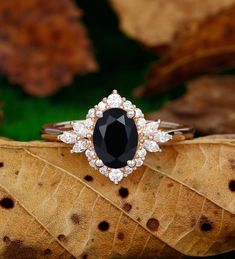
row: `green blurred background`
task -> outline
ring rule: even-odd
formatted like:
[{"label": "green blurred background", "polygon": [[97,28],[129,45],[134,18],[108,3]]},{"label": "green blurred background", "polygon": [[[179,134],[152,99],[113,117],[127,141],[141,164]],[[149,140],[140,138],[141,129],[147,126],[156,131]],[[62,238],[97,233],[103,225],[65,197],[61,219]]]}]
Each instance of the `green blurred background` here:
[{"label": "green blurred background", "polygon": [[154,110],[158,108],[167,100],[181,94],[182,89],[149,99],[141,100],[134,100],[132,94],[132,90],[143,83],[146,72],[150,63],[158,58],[149,52],[143,49],[140,44],[128,38],[119,30],[117,18],[107,1],[102,0],[90,1],[83,1],[79,0],[78,4],[84,12],[83,21],[88,31],[88,34],[93,43],[96,58],[100,68],[98,72],[82,76],[75,76],[72,84],[67,87],[62,88],[58,93],[51,97],[47,98],[38,98],[32,97],[24,93],[19,86],[11,85],[5,76],[0,76],[0,101],[2,101],[4,106],[4,120],[0,127],[0,135],[17,140],[26,141],[40,138],[39,131],[41,125],[46,123],[84,118],[88,109],[98,103],[101,99],[109,94],[113,89],[117,89],[120,94],[130,99],[146,113]]}]

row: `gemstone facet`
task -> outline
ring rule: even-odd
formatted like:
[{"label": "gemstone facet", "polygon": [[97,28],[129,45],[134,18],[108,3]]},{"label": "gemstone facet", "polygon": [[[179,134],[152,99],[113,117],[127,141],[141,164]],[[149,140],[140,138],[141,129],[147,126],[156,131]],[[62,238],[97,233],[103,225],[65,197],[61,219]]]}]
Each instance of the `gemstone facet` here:
[{"label": "gemstone facet", "polygon": [[135,122],[132,118],[128,118],[126,111],[120,108],[114,108],[107,110],[103,113],[103,117],[98,119],[95,125],[93,136],[93,142],[95,150],[97,155],[103,162],[107,166],[111,168],[121,168],[127,165],[127,160],[132,160],[135,155],[137,149],[138,143],[138,135],[137,128]]}]

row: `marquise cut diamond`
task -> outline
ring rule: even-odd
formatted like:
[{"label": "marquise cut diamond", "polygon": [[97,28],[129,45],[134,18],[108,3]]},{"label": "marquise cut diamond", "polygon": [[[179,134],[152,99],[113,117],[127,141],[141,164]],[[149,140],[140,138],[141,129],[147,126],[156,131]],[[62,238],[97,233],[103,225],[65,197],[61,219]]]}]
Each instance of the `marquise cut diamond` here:
[{"label": "marquise cut diamond", "polygon": [[89,132],[88,129],[84,123],[79,121],[77,121],[72,124],[72,125],[75,132],[76,133],[80,136],[83,137],[85,137],[88,133]]},{"label": "marquise cut diamond", "polygon": [[153,152],[159,152],[160,150],[160,149],[157,143],[155,142],[157,141],[149,140],[145,140],[143,146],[144,144],[144,146],[148,151]]},{"label": "marquise cut diamond", "polygon": [[78,138],[76,134],[72,132],[64,132],[64,133],[58,136],[58,139],[63,142],[67,144],[74,144],[77,140]]},{"label": "marquise cut diamond", "polygon": [[144,130],[144,134],[148,136],[153,135],[155,133],[159,126],[160,122],[161,121],[155,121],[151,122],[148,122],[146,125],[146,126]]},{"label": "marquise cut diamond", "polygon": [[172,137],[170,134],[169,134],[163,131],[156,131],[153,135],[153,139],[157,142],[163,143],[168,141],[173,138]]},{"label": "marquise cut diamond", "polygon": [[86,140],[80,140],[76,142],[73,147],[71,152],[73,153],[77,153],[84,152],[88,147],[88,141]]}]

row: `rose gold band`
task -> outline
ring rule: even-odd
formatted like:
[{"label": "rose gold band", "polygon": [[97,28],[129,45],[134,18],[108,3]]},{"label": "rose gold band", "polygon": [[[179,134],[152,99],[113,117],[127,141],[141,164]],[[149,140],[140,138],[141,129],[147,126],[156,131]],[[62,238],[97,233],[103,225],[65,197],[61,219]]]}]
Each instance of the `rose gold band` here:
[{"label": "rose gold band", "polygon": [[[175,141],[180,141],[188,139],[192,139],[194,135],[194,128],[189,126],[186,126],[181,124],[169,122],[161,121],[160,124],[159,129],[165,131],[171,135],[172,135],[172,140]],[[72,122],[75,122],[73,121],[68,121],[64,122],[48,124],[44,125],[41,129],[41,136],[44,140],[51,141],[59,141],[57,137],[65,131],[73,130],[72,129]]]}]

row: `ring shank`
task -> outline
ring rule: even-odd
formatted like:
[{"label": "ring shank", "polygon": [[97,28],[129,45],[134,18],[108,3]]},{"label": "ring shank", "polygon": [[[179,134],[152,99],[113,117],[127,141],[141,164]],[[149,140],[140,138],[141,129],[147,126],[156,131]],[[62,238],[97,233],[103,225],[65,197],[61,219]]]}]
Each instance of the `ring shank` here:
[{"label": "ring shank", "polygon": [[[175,141],[180,141],[188,139],[192,139],[194,135],[194,128],[189,126],[186,126],[181,124],[169,122],[161,121],[160,124],[159,129],[165,131],[171,135],[172,135],[172,140]],[[51,141],[59,141],[57,137],[65,131],[66,131],[72,130],[72,123],[76,121],[66,121],[64,122],[48,124],[44,125],[41,129],[41,136],[44,140]],[[85,120],[80,120],[81,122]],[[146,121],[149,122],[151,121]]]}]

